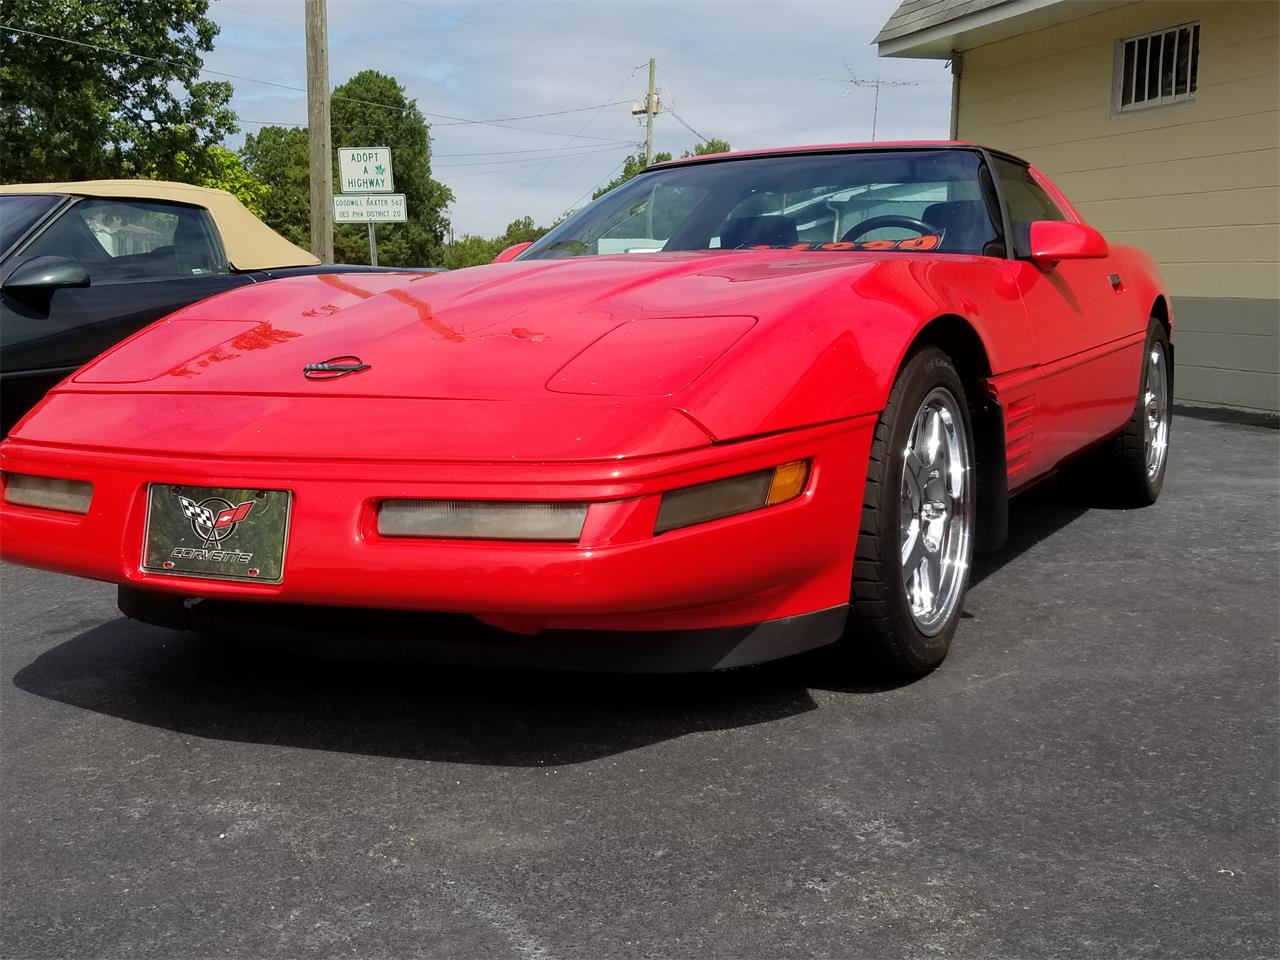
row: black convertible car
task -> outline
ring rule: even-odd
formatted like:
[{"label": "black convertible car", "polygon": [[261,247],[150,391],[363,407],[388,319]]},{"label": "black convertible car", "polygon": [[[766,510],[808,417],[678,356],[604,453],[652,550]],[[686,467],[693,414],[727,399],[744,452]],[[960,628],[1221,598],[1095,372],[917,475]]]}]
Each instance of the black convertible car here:
[{"label": "black convertible car", "polygon": [[0,185],[0,433],[6,433],[49,388],[89,360],[143,326],[183,306],[236,286],[292,275],[379,270],[361,265],[322,265],[316,257],[279,236],[227,192],[184,184],[145,180]]}]

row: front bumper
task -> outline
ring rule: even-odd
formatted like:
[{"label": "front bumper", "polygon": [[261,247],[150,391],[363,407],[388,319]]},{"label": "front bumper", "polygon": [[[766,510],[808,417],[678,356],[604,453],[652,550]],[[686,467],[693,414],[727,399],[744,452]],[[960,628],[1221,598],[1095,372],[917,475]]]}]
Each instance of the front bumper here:
[{"label": "front bumper", "polygon": [[487,626],[463,615],[218,600],[194,600],[120,586],[119,610],[132,619],[173,629],[192,630],[221,639],[252,643],[258,648],[345,660],[447,663],[452,665],[620,673],[692,673],[735,668],[804,652],[836,641],[844,631],[850,607],[846,604],[806,614],[739,626],[689,630],[614,631],[552,630],[526,637]]},{"label": "front bumper", "polygon": [[[661,631],[733,627],[798,616],[848,604],[853,552],[874,417],[862,418],[658,457],[572,463],[480,463],[244,460],[110,452],[10,439],[0,447],[0,470],[92,481],[93,503],[85,516],[0,504],[0,556],[7,560],[157,593],[218,600],[465,613],[512,632],[529,633],[551,630]],[[292,490],[293,508],[282,583],[231,582],[153,573],[141,570],[147,489],[150,483]],[[569,544],[385,538],[376,534],[376,504],[389,498],[590,501],[581,540]],[[813,461],[806,493],[789,503],[656,536],[652,535],[661,492],[800,460]]]}]

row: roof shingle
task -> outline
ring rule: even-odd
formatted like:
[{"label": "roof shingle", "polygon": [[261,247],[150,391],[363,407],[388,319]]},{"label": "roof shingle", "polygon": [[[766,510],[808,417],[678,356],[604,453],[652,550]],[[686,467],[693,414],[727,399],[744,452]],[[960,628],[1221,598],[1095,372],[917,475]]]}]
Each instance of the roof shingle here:
[{"label": "roof shingle", "polygon": [[1011,0],[902,0],[900,5],[872,42],[878,43],[911,34],[955,20],[973,13],[1006,3]]}]

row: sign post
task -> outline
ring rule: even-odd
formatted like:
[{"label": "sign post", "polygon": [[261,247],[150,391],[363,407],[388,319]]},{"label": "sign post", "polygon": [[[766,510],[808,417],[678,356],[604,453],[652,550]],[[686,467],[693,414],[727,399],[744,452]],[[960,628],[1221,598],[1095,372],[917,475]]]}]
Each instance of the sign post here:
[{"label": "sign post", "polygon": [[404,222],[407,218],[404,194],[393,194],[394,187],[390,147],[339,147],[339,174],[341,195],[334,197],[335,222],[367,222],[371,266],[378,266],[375,226],[376,222]]}]

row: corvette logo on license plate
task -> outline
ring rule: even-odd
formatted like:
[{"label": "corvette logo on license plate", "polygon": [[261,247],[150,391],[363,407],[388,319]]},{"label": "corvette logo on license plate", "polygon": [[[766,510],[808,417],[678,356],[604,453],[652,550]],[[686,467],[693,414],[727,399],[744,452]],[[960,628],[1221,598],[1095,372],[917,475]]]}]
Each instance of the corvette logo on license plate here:
[{"label": "corvette logo on license plate", "polygon": [[291,498],[288,491],[227,488],[199,488],[155,483],[149,488],[143,569],[154,573],[278,583],[282,577]]}]

